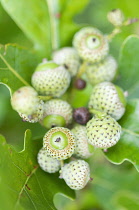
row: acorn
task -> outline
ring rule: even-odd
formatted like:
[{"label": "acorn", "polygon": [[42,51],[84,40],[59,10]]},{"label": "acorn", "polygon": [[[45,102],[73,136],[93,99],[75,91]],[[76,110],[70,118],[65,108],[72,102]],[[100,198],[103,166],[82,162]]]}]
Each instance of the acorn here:
[{"label": "acorn", "polygon": [[69,125],[72,121],[72,109],[71,105],[67,102],[60,99],[53,99],[46,102],[45,101],[44,108],[44,117],[42,121],[42,125],[49,129],[53,127],[63,127]]},{"label": "acorn", "polygon": [[70,74],[63,66],[59,66],[55,63],[53,61],[49,61],[49,62],[39,64],[36,69],[32,76],[32,84],[33,86],[40,95],[56,97],[59,97],[63,95],[66,91],[70,84],[71,78]]},{"label": "acorn", "polygon": [[71,75],[72,77],[76,75],[78,71],[80,64],[80,60],[79,56],[77,52],[74,48],[70,47],[66,47],[62,48],[58,50],[53,53],[53,58],[54,62],[60,65],[63,65]]},{"label": "acorn", "polygon": [[91,27],[85,27],[81,29],[74,35],[73,41],[73,45],[77,51],[80,57],[85,61],[92,63],[100,62],[102,60],[108,55],[109,49],[109,44],[107,39],[106,36],[101,33],[98,29]]},{"label": "acorn", "polygon": [[58,160],[63,160],[67,159],[72,156],[72,155],[74,152],[76,144],[74,136],[71,131],[67,128],[61,127],[55,127],[51,129],[50,129],[45,135],[43,139],[43,148],[47,150],[47,154],[51,157]]}]

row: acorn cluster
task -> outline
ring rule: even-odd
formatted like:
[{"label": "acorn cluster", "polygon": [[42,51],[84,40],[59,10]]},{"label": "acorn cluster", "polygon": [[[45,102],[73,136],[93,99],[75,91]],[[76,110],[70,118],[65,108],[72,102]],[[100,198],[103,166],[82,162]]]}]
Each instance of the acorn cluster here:
[{"label": "acorn cluster", "polygon": [[[90,179],[90,169],[89,164],[83,159],[87,159],[93,155],[95,148],[106,149],[113,146],[120,140],[121,128],[117,121],[124,115],[126,103],[124,94],[121,88],[113,84],[112,81],[116,78],[117,72],[117,63],[113,56],[109,54],[109,42],[108,35],[104,35],[101,31],[93,27],[85,27],[78,31],[73,38],[73,47],[65,47],[54,52],[51,61],[44,61],[37,66],[32,76],[31,80],[32,86],[24,86],[17,90],[11,97],[11,102],[13,109],[17,111],[23,120],[32,123],[38,122],[45,127],[47,131],[43,138],[43,146],[40,150],[37,157],[40,167],[46,172],[51,173],[60,172],[60,178],[63,178],[68,186],[73,189],[78,190],[84,188]],[[92,85],[92,92],[91,92],[87,107],[80,107],[76,109],[73,109],[69,102],[63,100],[62,97],[67,91],[69,87],[72,88],[73,83],[77,89],[81,89],[85,88],[87,82]],[[117,16],[109,14],[109,17],[115,24]],[[82,79],[82,76],[85,76],[86,80]],[[64,159],[67,162],[64,164]]]}]

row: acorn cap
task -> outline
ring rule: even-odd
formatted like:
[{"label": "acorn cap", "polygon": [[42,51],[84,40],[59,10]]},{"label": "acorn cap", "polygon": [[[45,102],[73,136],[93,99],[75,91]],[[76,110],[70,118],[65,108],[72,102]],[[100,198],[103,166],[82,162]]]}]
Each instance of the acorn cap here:
[{"label": "acorn cap", "polygon": [[60,161],[59,161],[48,156],[47,151],[45,149],[41,148],[37,156],[37,159],[40,166],[42,170],[43,170],[49,173],[55,173],[55,172],[59,171],[60,167]]},{"label": "acorn cap", "polygon": [[89,143],[95,147],[100,148],[108,148],[113,146],[119,141],[121,132],[121,127],[116,120],[111,117],[112,116],[107,115],[107,116],[101,118],[96,116],[94,117],[88,122],[86,127],[88,139],[88,143]]},{"label": "acorn cap", "polygon": [[63,160],[67,159],[72,156],[73,152],[74,154],[75,144],[76,144],[75,141],[74,135],[72,133],[69,129],[61,127],[55,127],[51,129],[50,129],[45,135],[43,139],[43,148],[46,149],[49,156],[58,160]]},{"label": "acorn cap", "polygon": [[73,45],[77,51],[79,55],[83,60],[93,63],[99,62],[103,59],[104,59],[107,54],[108,54],[109,50],[109,44],[107,39],[98,29],[91,27],[85,27],[78,31],[74,36],[73,41]]},{"label": "acorn cap", "polygon": [[91,108],[99,110],[104,112],[113,117],[114,119],[119,120],[123,115],[125,111],[126,101],[124,94],[121,88],[117,86],[116,86],[110,82],[102,82],[104,83],[97,84],[93,89],[92,93],[90,97],[89,104],[89,108]]},{"label": "acorn cap", "polygon": [[11,102],[12,108],[18,112],[20,112],[24,114],[29,115],[33,114],[36,110],[38,106],[39,102],[40,101],[38,97],[38,93],[35,90],[35,89],[29,86],[24,86],[20,88],[16,91],[14,93],[11,98]]},{"label": "acorn cap", "polygon": [[75,137],[76,143],[76,147],[74,153],[74,155],[78,158],[86,159],[90,157],[93,154],[94,150],[93,146],[88,144],[88,140],[86,132],[86,127],[81,125],[75,125],[73,129],[71,130]]},{"label": "acorn cap", "polygon": [[60,65],[62,65],[70,72],[71,76],[75,76],[77,74],[80,64],[80,60],[79,55],[78,55],[76,50],[74,48],[70,47],[66,47],[62,48],[58,50],[53,53],[53,58],[54,62],[55,62]]},{"label": "acorn cap", "polygon": [[115,59],[111,56],[107,56],[105,59],[98,63],[94,64],[90,64],[86,65],[86,74],[89,81],[92,85],[95,85],[102,82],[106,81],[110,81],[114,80],[115,77],[117,73],[117,63]]},{"label": "acorn cap", "polygon": [[61,176],[65,181],[68,186],[72,189],[77,190],[83,189],[86,185],[90,179],[90,171],[89,164],[83,160],[75,160],[77,161],[72,161],[69,163],[64,165],[61,170]]}]

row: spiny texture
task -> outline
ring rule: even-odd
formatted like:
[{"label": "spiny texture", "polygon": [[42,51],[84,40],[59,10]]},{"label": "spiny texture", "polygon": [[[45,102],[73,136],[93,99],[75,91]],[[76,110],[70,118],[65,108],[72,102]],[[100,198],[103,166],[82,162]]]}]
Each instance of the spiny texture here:
[{"label": "spiny texture", "polygon": [[38,106],[34,112],[35,113],[30,114],[32,115],[28,115],[21,113],[19,113],[20,117],[24,120],[23,121],[31,122],[29,123],[35,123],[40,121],[41,120],[42,120],[44,112],[44,103],[41,99],[40,102],[38,105]]},{"label": "spiny texture", "polygon": [[32,87],[28,86],[24,86],[22,87],[16,91],[14,93],[11,98],[11,104],[14,110],[15,110],[20,113],[20,112],[24,114],[29,115],[33,114],[36,110],[40,101],[38,97],[38,95],[36,91]]},{"label": "spiny texture", "polygon": [[83,160],[75,160],[77,161],[72,161],[69,163],[64,165],[61,170],[61,176],[65,181],[68,186],[72,189],[76,190],[80,190],[80,189],[84,188],[90,179],[90,171],[89,164]]},{"label": "spiny texture", "polygon": [[107,116],[99,118],[97,117],[92,118],[87,124],[86,129],[87,130],[88,142],[89,143],[95,147],[102,148],[107,148],[111,147],[117,143],[119,141],[121,132],[121,127],[116,120],[111,117],[112,116],[107,115]]},{"label": "spiny texture", "polygon": [[[76,143],[76,147],[74,153],[74,154],[76,157],[85,159],[90,157],[93,153],[93,149],[94,151],[93,147],[92,146],[88,144],[88,141],[86,131],[86,127],[81,125],[77,125],[71,130],[75,137]],[[92,151],[90,153],[89,149],[89,147]],[[91,146],[92,148],[90,148]]]},{"label": "spiny texture", "polygon": [[70,82],[71,79],[70,74],[64,67],[60,66],[59,67],[51,69],[49,69],[41,71],[35,71],[33,75],[32,76],[32,83],[33,87],[37,90],[39,94],[44,95],[46,95],[54,97],[59,97],[64,94],[69,86]]},{"label": "spiny texture", "polygon": [[123,12],[119,9],[114,9],[108,13],[107,17],[109,21],[110,22],[115,26],[121,26],[123,24],[124,18]]},{"label": "spiny texture", "polygon": [[49,157],[47,154],[47,151],[46,150],[42,148],[41,150],[40,148],[40,150],[37,157],[38,162],[42,170],[43,170],[49,173],[54,173],[58,171],[59,171],[60,167],[60,161],[57,160]]},{"label": "spiny texture", "polygon": [[54,52],[53,55],[53,59],[56,63],[60,65],[64,65],[66,69],[70,72],[71,76],[75,76],[77,74],[80,64],[80,60],[79,55],[78,55],[76,50],[74,48],[70,47],[65,47],[59,50]]},{"label": "spiny texture", "polygon": [[116,86],[110,82],[104,82],[95,86],[92,93],[90,97],[89,106],[89,108],[93,108],[98,110],[103,111],[112,116],[114,119],[119,120],[123,115],[125,111],[125,107],[126,103],[123,91],[117,86]]},{"label": "spiny texture", "polygon": [[70,124],[72,121],[72,109],[71,105],[67,102],[60,99],[51,99],[53,100],[48,100],[50,101],[45,102],[44,107],[44,117],[48,116],[49,115],[58,115],[63,116],[66,122],[66,125]]},{"label": "spiny texture", "polygon": [[62,160],[67,159],[73,155],[75,149],[75,145],[76,145],[74,136],[70,130],[66,128],[60,127],[56,127],[51,129],[45,134],[45,135],[43,139],[43,148],[46,149],[49,156],[58,160]]},{"label": "spiny texture", "polygon": [[108,40],[106,38],[98,29],[91,27],[86,27],[84,28],[83,28],[75,34],[73,41],[73,45],[77,51],[79,55],[83,60],[88,61],[92,63],[94,63],[98,62],[103,59],[108,54],[109,48]]},{"label": "spiny texture", "polygon": [[93,85],[95,85],[102,82],[107,81],[111,81],[115,78],[117,71],[117,63],[115,59],[111,56],[106,57],[105,59],[98,63],[94,64],[88,64],[86,68],[86,72],[89,82]]}]

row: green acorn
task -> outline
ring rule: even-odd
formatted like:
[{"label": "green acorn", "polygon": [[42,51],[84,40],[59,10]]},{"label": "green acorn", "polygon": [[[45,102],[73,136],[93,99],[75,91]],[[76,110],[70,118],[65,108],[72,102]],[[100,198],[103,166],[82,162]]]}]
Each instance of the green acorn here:
[{"label": "green acorn", "polygon": [[110,11],[107,16],[108,21],[112,23],[113,25],[117,27],[117,26],[121,26],[123,24],[124,20],[124,16],[123,12],[119,9],[114,9]]},{"label": "green acorn", "polygon": [[81,125],[77,125],[71,130],[75,137],[76,143],[76,149],[75,147],[74,155],[78,158],[86,159],[90,157],[93,153],[94,149],[91,144],[90,146],[88,143],[88,141],[86,133],[86,127]]},{"label": "green acorn", "polygon": [[95,147],[101,148],[103,149],[108,148],[113,146],[119,141],[121,132],[121,127],[116,120],[111,117],[112,116],[106,115],[104,116],[98,117],[96,116],[91,119],[87,124],[86,127],[88,139],[88,143],[94,146]]},{"label": "green acorn", "polygon": [[107,39],[98,29],[91,27],[87,27],[83,28],[74,35],[73,41],[73,45],[77,51],[79,55],[83,60],[93,63],[99,62],[106,57],[109,51],[109,44]]},{"label": "green acorn", "polygon": [[42,123],[45,127],[49,129],[53,127],[63,127],[69,125],[72,121],[72,109],[71,105],[67,102],[60,99],[53,99],[46,102],[45,101],[44,108],[44,117]]},{"label": "green acorn", "polygon": [[31,115],[35,112],[36,112],[38,106],[40,102],[40,99],[38,97],[38,93],[34,90],[35,89],[29,86],[24,86],[22,87],[16,91],[14,93],[11,98],[11,102],[12,108],[18,112],[18,113],[22,113],[26,115]]},{"label": "green acorn", "polygon": [[53,61],[49,61],[49,62],[39,64],[34,73],[32,76],[32,84],[33,86],[37,91],[40,95],[45,95],[55,97],[59,97],[64,94],[69,86],[70,82],[71,79],[70,74],[63,66],[59,66],[55,63]]},{"label": "green acorn", "polygon": [[43,139],[43,148],[47,150],[48,155],[53,158],[59,160],[63,160],[67,159],[72,156],[73,152],[74,154],[75,145],[76,145],[74,136],[69,129],[61,127],[55,127],[51,129],[45,134],[45,135]]},{"label": "green acorn", "polygon": [[65,47],[58,50],[53,53],[53,58],[54,62],[60,65],[64,65],[66,69],[70,72],[71,76],[75,76],[77,74],[80,64],[80,60],[79,56],[74,48],[70,47]]},{"label": "green acorn", "polygon": [[38,106],[34,112],[35,113],[33,113],[30,115],[25,114],[21,113],[19,113],[20,117],[24,120],[23,121],[31,122],[29,123],[35,123],[41,121],[43,119],[44,111],[44,103],[41,99],[40,102],[38,105]]},{"label": "green acorn", "polygon": [[86,185],[90,179],[90,171],[89,164],[83,160],[77,160],[75,161],[71,161],[70,163],[66,164],[62,167],[61,172],[60,178],[63,178],[68,186],[72,189],[77,190],[83,189]]},{"label": "green acorn", "polygon": [[95,85],[102,82],[107,81],[112,81],[115,77],[117,73],[117,63],[115,59],[111,56],[107,56],[105,59],[98,63],[94,64],[88,64],[86,67],[86,74],[89,81],[92,85]]},{"label": "green acorn", "polygon": [[43,170],[49,173],[54,173],[58,171],[59,171],[60,167],[60,161],[57,160],[52,158],[47,155],[47,151],[46,150],[42,148],[41,150],[40,148],[39,154],[38,152],[37,159],[39,164],[42,170]]},{"label": "green acorn", "polygon": [[91,113],[91,108],[102,111],[113,117],[114,119],[119,120],[123,115],[125,111],[126,101],[124,94],[121,88],[115,85],[110,82],[102,82],[104,83],[97,84],[93,89],[92,93],[90,97],[89,106],[90,111]]}]

